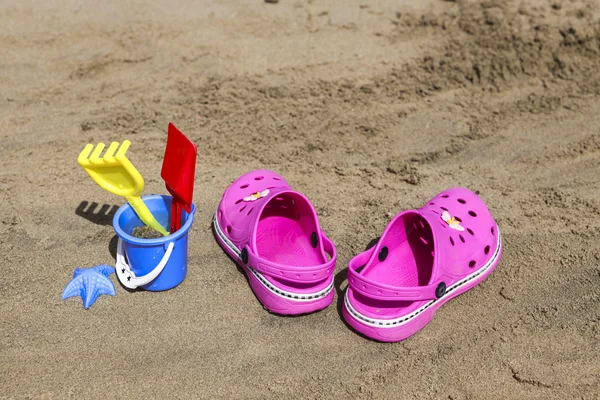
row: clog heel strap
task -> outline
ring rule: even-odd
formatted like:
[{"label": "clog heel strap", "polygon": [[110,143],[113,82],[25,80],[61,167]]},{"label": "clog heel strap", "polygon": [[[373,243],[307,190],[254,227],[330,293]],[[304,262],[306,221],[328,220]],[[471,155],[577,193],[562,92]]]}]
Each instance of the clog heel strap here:
[{"label": "clog heel strap", "polygon": [[442,282],[437,282],[424,286],[404,287],[385,284],[366,277],[360,274],[359,269],[365,265],[370,260],[376,248],[376,246],[350,259],[348,270],[348,283],[351,288],[365,296],[373,299],[385,301],[404,301],[433,300],[442,296],[445,292],[445,284]]},{"label": "clog heel strap", "polygon": [[[246,245],[241,251],[240,257],[245,264],[255,269],[261,273],[272,277],[285,279],[291,282],[300,283],[313,283],[322,281],[330,277],[336,264],[337,253],[336,248],[332,241],[321,231],[321,237],[324,251],[329,255],[329,260],[321,265],[313,266],[294,266],[277,263],[263,258],[253,252],[250,246]],[[312,242],[313,247],[318,247],[316,241]]]}]

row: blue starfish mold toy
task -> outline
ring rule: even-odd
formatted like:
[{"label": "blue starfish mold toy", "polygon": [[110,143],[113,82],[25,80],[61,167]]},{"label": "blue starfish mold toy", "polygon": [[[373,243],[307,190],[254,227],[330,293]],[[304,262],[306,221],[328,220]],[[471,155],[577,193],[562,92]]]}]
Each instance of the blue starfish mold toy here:
[{"label": "blue starfish mold toy", "polygon": [[114,268],[108,265],[102,264],[88,269],[79,268],[75,269],[72,280],[66,286],[62,296],[62,300],[75,296],[81,296],[84,308],[89,308],[96,300],[99,296],[104,294],[114,296],[116,293],[114,285],[108,276],[116,271]]}]

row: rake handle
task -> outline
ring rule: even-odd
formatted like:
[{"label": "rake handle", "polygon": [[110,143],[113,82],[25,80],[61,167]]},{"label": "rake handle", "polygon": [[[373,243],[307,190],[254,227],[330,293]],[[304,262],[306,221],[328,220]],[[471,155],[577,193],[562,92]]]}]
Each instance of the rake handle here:
[{"label": "rake handle", "polygon": [[146,225],[154,229],[159,232],[164,236],[168,236],[169,234],[166,230],[154,217],[143,201],[140,197],[132,196],[126,197],[128,202],[134,210],[142,222]]}]

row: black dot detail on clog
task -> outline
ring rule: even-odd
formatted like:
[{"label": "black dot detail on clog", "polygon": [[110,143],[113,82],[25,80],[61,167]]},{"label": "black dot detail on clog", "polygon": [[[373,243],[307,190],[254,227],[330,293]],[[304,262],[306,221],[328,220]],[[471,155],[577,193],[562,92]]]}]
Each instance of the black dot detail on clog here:
[{"label": "black dot detail on clog", "polygon": [[378,256],[378,260],[381,262],[382,262],[387,258],[388,254],[388,247],[383,247],[380,251]]},{"label": "black dot detail on clog", "polygon": [[316,248],[318,244],[318,240],[317,233],[315,232],[313,232],[311,236],[311,244],[313,248]]},{"label": "black dot detail on clog", "polygon": [[248,263],[248,252],[246,248],[243,248],[241,252],[241,258],[245,265],[246,264]]},{"label": "black dot detail on clog", "polygon": [[442,297],[446,292],[446,284],[443,282],[441,282],[437,287],[435,292],[436,296],[438,299]]}]

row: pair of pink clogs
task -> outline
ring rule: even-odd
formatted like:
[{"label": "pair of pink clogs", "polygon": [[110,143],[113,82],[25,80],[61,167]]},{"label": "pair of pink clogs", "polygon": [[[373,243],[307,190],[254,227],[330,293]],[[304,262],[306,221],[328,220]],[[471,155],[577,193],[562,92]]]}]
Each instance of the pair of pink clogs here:
[{"label": "pair of pink clogs", "polygon": [[[439,194],[421,208],[402,212],[392,219],[376,245],[351,259],[348,270],[348,287],[343,298],[343,315],[348,324],[367,337],[380,341],[393,342],[408,338],[426,325],[441,305],[483,281],[498,264],[502,251],[502,244],[497,224],[484,203],[475,193],[463,188],[451,188]],[[334,299],[334,274],[337,248],[321,229],[315,210],[306,196],[293,190],[281,176],[269,170],[257,170],[241,176],[225,192],[213,220],[216,238],[225,251],[242,267],[257,298],[269,310],[277,314],[298,315],[325,309]]]}]

